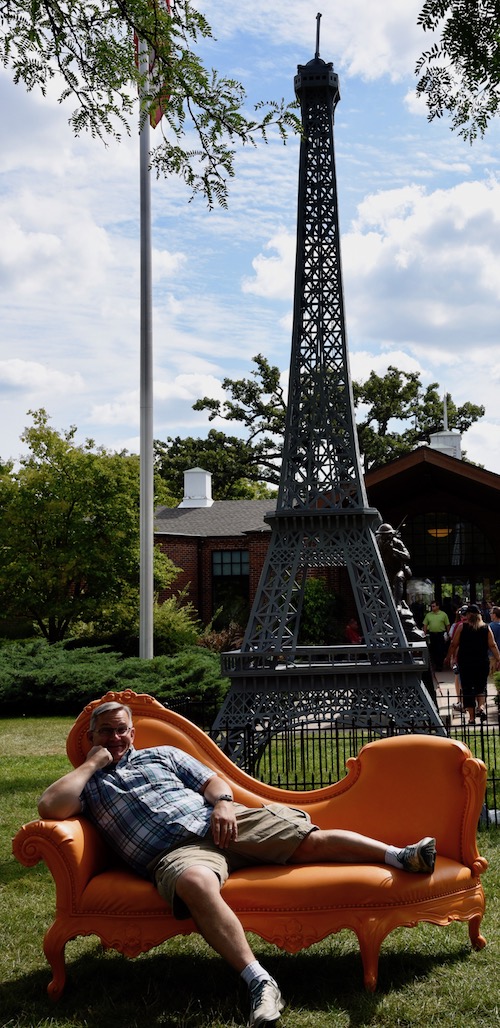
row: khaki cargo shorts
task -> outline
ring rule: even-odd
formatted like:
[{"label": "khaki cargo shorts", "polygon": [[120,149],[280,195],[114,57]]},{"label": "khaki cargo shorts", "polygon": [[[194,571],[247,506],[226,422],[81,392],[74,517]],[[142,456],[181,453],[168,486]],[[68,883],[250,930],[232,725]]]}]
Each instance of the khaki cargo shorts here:
[{"label": "khaki cargo shorts", "polygon": [[213,870],[219,879],[221,887],[231,872],[240,868],[260,864],[286,864],[302,840],[316,828],[311,822],[308,814],[303,811],[278,804],[270,804],[260,808],[249,808],[236,803],[235,808],[238,827],[238,839],[223,850],[215,845],[210,831],[203,837],[192,835],[192,842],[184,843],[162,856],[154,868],[153,877],[158,892],[169,904],[175,917],[182,919],[190,916],[188,909],[176,894],[176,883],[179,876],[187,869],[193,866],[202,866]]}]

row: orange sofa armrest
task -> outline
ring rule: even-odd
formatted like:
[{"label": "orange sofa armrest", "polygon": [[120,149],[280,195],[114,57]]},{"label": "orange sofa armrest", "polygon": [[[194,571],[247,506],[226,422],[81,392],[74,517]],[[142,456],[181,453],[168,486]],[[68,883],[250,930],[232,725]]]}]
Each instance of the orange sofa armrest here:
[{"label": "orange sofa armrest", "polygon": [[53,877],[56,885],[58,907],[72,909],[77,903],[89,881],[97,874],[114,863],[116,859],[95,826],[85,818],[76,817],[65,820],[35,820],[23,826],[13,839],[12,852],[16,859],[26,867],[35,866],[41,859],[45,862]]}]

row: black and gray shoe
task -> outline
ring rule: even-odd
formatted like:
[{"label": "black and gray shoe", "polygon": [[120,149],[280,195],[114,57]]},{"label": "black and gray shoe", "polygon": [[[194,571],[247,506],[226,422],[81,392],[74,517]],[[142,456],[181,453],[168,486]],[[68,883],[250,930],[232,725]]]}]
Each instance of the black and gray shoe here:
[{"label": "black and gray shoe", "polygon": [[410,872],[431,874],[434,870],[436,855],[436,838],[426,837],[415,844],[409,845],[398,853],[397,858],[402,864],[404,870]]}]

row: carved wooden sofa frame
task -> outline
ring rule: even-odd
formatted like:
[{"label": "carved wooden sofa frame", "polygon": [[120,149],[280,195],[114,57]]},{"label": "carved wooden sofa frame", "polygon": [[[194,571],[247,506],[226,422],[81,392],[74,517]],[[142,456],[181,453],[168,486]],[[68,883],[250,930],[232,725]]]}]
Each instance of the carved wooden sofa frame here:
[{"label": "carved wooden sofa frame", "polygon": [[[347,762],[347,777],[332,786],[308,792],[284,791],[258,782],[236,767],[199,728],[147,696],[130,692],[110,693],[86,707],[72,727],[67,742],[67,754],[74,767],[82,763],[90,747],[86,735],[92,709],[101,702],[115,699],[132,707],[136,731],[135,746],[175,745],[191,753],[230,782],[237,800],[254,807],[273,800],[308,810],[315,825],[354,830],[401,847],[426,835],[436,836],[438,857],[433,875],[410,874],[382,865],[353,865],[261,866],[233,872],[223,889],[224,897],[245,928],[292,954],[344,928],[354,931],[359,941],[366,989],[376,989],[380,944],[393,929],[424,921],[443,926],[455,921],[468,922],[471,945],[480,950],[486,943],[479,930],[486,902],[480,879],[488,864],[477,852],[476,831],[486,786],[486,767],[459,741],[420,735],[398,737],[369,743]],[[56,915],[44,938],[44,952],[54,974],[47,990],[53,1001],[61,997],[65,984],[65,944],[76,936],[97,935],[103,944],[133,958],[174,936],[197,931],[192,920],[175,920],[153,885],[119,862],[88,819],[76,817],[63,821],[36,820],[22,827],[13,840],[13,855],[27,867],[45,860],[56,885]]]}]

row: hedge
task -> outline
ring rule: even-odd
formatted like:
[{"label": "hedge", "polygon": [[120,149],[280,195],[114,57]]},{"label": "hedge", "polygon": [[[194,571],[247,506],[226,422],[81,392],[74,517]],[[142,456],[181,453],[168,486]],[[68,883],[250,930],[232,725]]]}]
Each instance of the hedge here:
[{"label": "hedge", "polygon": [[189,646],[172,656],[159,656],[147,661],[136,657],[126,657],[105,647],[72,647],[62,643],[49,646],[44,640],[20,642],[4,642],[0,647],[0,716],[77,715],[86,704],[112,690],[131,689],[138,693],[148,693],[166,705],[184,709],[188,701],[217,711],[230,683],[221,676],[219,655],[197,646]]}]

